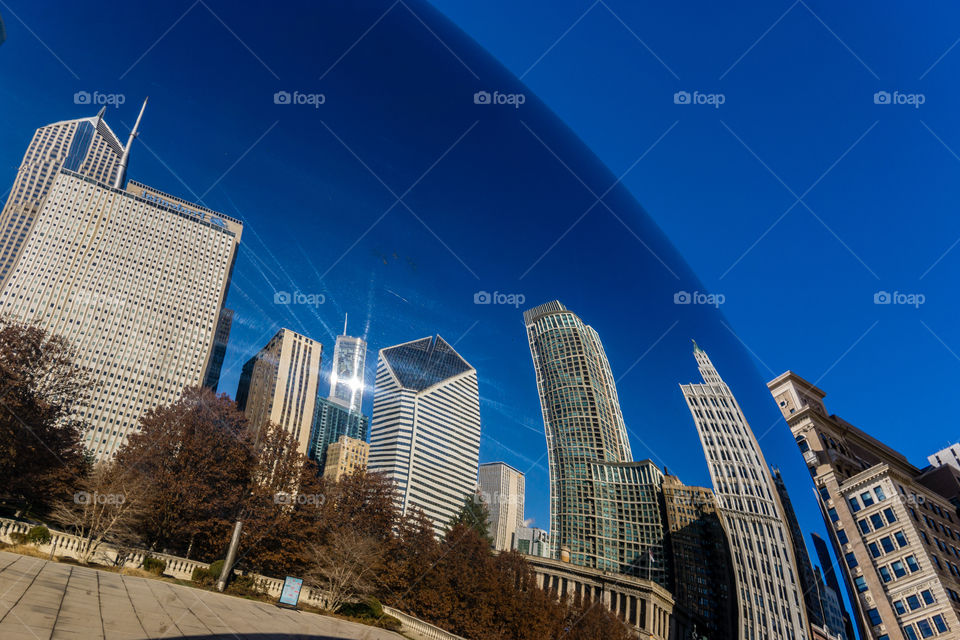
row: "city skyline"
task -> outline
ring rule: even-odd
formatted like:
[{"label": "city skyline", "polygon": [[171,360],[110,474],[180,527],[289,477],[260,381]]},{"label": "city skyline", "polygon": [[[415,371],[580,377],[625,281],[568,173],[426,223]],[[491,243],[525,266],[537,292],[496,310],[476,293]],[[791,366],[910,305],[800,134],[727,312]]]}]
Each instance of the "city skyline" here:
[{"label": "city skyline", "polygon": [[[568,271],[556,271],[557,282],[537,280],[538,270],[551,266],[549,257],[522,281],[502,277],[506,270],[478,268],[481,253],[462,248],[475,240],[449,229],[443,219],[453,210],[463,219],[475,213],[467,200],[480,198],[478,209],[500,210],[500,203],[482,199],[473,182],[458,182],[458,171],[444,170],[447,161],[458,167],[460,152],[471,159],[471,166],[482,166],[486,172],[514,151],[487,128],[491,119],[508,119],[503,113],[476,108],[454,126],[435,110],[423,105],[424,120],[437,119],[439,133],[421,141],[421,152],[386,150],[383,160],[376,159],[375,146],[344,118],[343,105],[352,94],[340,74],[369,77],[371,86],[384,86],[399,110],[419,108],[399,85],[412,87],[410,93],[426,89],[392,67],[389,70],[398,74],[398,83],[381,84],[376,73],[363,74],[377,50],[366,40],[341,62],[321,84],[314,68],[309,75],[289,66],[286,58],[271,43],[251,44],[265,62],[282,80],[274,78],[228,31],[224,30],[199,6],[121,81],[117,80],[146,50],[142,35],[159,37],[189,6],[169,10],[145,9],[142,18],[115,7],[116,15],[137,25],[138,38],[90,28],[104,40],[115,36],[114,49],[105,64],[102,49],[77,47],[76,56],[61,56],[82,80],[74,79],[39,43],[15,39],[4,44],[1,58],[23,60],[20,47],[25,47],[42,70],[39,76],[63,80],[58,86],[39,86],[12,65],[3,67],[11,81],[0,89],[10,112],[8,128],[2,133],[5,149],[16,149],[5,156],[10,184],[31,133],[39,124],[61,120],[64,116],[90,117],[99,108],[95,105],[74,104],[73,93],[120,92],[126,96],[126,104],[108,107],[108,116],[121,123],[113,127],[122,140],[132,124],[143,95],[151,94],[151,112],[148,113],[141,137],[135,142],[130,174],[167,192],[198,202],[191,190],[215,209],[229,212],[248,221],[247,244],[238,257],[237,289],[230,294],[229,307],[239,309],[235,329],[224,363],[223,390],[235,389],[240,366],[283,324],[322,342],[329,354],[346,309],[362,331],[356,331],[376,349],[411,337],[439,332],[449,338],[479,370],[484,429],[480,460],[505,460],[528,473],[528,486],[543,491],[547,485],[545,462],[537,460],[543,450],[542,432],[522,334],[517,335],[516,310],[512,307],[472,306],[473,295],[479,291],[504,291],[524,294],[530,302],[558,298],[585,313],[590,307],[591,323],[606,337],[611,367],[629,391],[622,394],[628,424],[638,425],[629,438],[637,457],[660,457],[688,483],[707,484],[706,467],[699,460],[684,462],[670,452],[687,449],[696,440],[687,418],[678,412],[653,408],[643,395],[656,395],[663,405],[676,405],[676,390],[665,391],[653,381],[650,390],[642,387],[662,370],[662,379],[672,384],[690,378],[679,374],[680,365],[661,366],[666,359],[683,362],[681,345],[689,337],[704,334],[683,320],[661,342],[656,342],[674,321],[674,316],[695,310],[693,306],[671,309],[671,318],[643,308],[653,301],[669,306],[672,294],[680,289],[703,292],[691,282],[648,294],[626,282],[622,290],[599,288],[596,295],[570,294],[571,289],[586,289],[613,273],[616,280],[639,280],[636,276],[673,279],[625,229],[604,210],[593,211],[581,224],[591,223],[590,232],[598,235],[602,241],[579,240],[587,250],[632,255],[621,262],[605,259],[588,277],[564,281]],[[713,272],[721,273],[791,202],[782,206],[768,188],[755,196],[770,206],[770,219],[756,222],[756,227],[738,223],[726,208],[716,211],[721,202],[743,203],[717,186],[726,173],[718,168],[716,175],[698,163],[690,180],[707,180],[705,189],[677,188],[679,158],[689,155],[685,150],[698,148],[674,143],[674,136],[703,131],[703,112],[682,111],[672,103],[672,93],[687,86],[664,87],[663,100],[652,92],[653,99],[636,101],[655,115],[639,119],[636,127],[623,127],[636,143],[635,153],[611,153],[609,140],[591,129],[585,138],[593,148],[599,139],[609,155],[601,155],[616,175],[595,174],[590,164],[571,161],[565,141],[529,113],[537,108],[532,96],[520,111],[523,121],[599,195],[677,119],[683,120],[657,147],[651,158],[637,165],[637,172],[627,177],[629,188],[649,206],[651,213],[700,273],[711,274],[707,279],[711,285],[723,284],[728,298],[724,311],[735,337],[728,334],[725,348],[752,351],[778,371],[788,366],[811,372],[812,380],[825,371],[836,385],[852,388],[839,402],[866,405],[867,394],[876,391],[862,382],[857,371],[884,371],[892,389],[913,389],[922,404],[929,404],[929,392],[911,384],[900,387],[895,369],[921,357],[912,348],[942,351],[947,364],[938,359],[931,376],[949,372],[953,356],[925,328],[913,321],[930,344],[900,348],[897,341],[875,342],[882,331],[892,332],[906,322],[908,308],[874,307],[869,300],[882,286],[894,292],[899,272],[884,264],[886,271],[875,266],[877,258],[863,253],[863,246],[850,242],[851,232],[842,228],[836,230],[886,282],[849,297],[868,301],[852,315],[863,324],[816,323],[815,330],[808,332],[826,340],[822,347],[809,343],[817,337],[797,339],[804,340],[802,348],[762,327],[777,325],[758,300],[745,298],[749,290],[774,292],[774,287],[747,286],[734,278],[742,273],[782,271],[800,267],[778,263],[778,270],[750,266],[755,254],[721,283]],[[583,203],[572,189],[560,189],[569,207],[539,194],[522,201],[527,210],[498,235],[509,238],[503,258],[519,274],[593,202],[592,196]],[[348,257],[328,274],[324,273],[394,200],[387,191],[383,203],[379,198],[345,193],[373,193],[382,187],[336,139],[339,137],[399,195],[439,158],[477,118],[481,127],[468,135],[437,167],[437,173],[424,179],[408,200],[413,211],[482,278],[478,281],[400,204],[381,225],[402,213],[404,223],[372,231],[373,236],[356,250],[363,260]],[[862,131],[833,136],[835,144],[819,146],[820,156],[807,164],[801,159],[795,165],[772,149],[756,145],[763,131],[742,132],[747,117],[754,114],[730,89],[730,101],[719,111],[726,123],[795,189],[794,180],[812,182]],[[565,101],[557,92],[562,82],[550,82],[558,63],[569,61],[570,47],[583,34],[580,27],[534,70],[527,83],[537,94],[553,97],[546,102],[578,133],[584,132],[583,123],[598,112],[581,107],[574,92]],[[475,52],[436,25],[436,16],[421,11],[421,5],[411,5],[483,80],[481,85],[449,54],[427,48],[429,57],[456,69],[453,82],[436,84],[453,87],[451,95],[461,92],[468,103],[478,89],[506,82],[503,75],[475,62]],[[783,467],[788,485],[795,495],[805,487],[806,478],[790,437],[780,422],[769,434],[762,434],[768,419],[762,410],[754,421],[764,449],[770,448],[769,461]],[[764,43],[764,55],[750,54],[732,76],[736,86],[747,74],[741,70],[771,54],[770,44],[780,38],[830,34],[798,5]],[[329,21],[344,25],[342,35],[331,34],[316,53],[324,71],[385,9]],[[186,52],[202,41],[205,51],[231,53],[216,59],[224,65],[234,64],[248,79],[249,91],[231,87],[232,78],[216,78],[210,86],[211,67],[201,64],[195,72],[179,52]],[[731,146],[722,148],[732,175],[739,171],[758,181],[769,180],[776,190],[781,187],[719,123],[715,126]],[[842,10],[824,12],[824,7],[811,5],[846,40],[851,32],[859,37],[849,43],[886,80],[890,76],[877,64],[878,52],[867,46],[868,54],[862,52],[866,40]],[[768,16],[751,10],[743,29],[732,29],[729,45],[721,49],[732,63],[779,14]],[[617,33],[637,54],[624,57],[635,62],[647,54],[613,17],[604,13],[600,5],[582,23],[587,33]],[[880,88],[856,84],[856,91],[864,91],[863,131],[879,116],[884,120],[865,140],[871,142],[874,134],[899,129],[905,112],[871,111],[873,93]],[[818,65],[829,70],[834,79],[861,74],[873,80],[835,41],[836,53],[821,39],[808,43],[818,53],[817,63],[825,58],[842,61],[850,66]],[[324,91],[329,99],[320,116],[309,106],[310,111],[296,111],[296,105],[275,105],[272,95],[279,90]],[[64,14],[50,19],[49,33],[39,33],[59,53],[73,40],[62,25],[84,23],[76,8],[65,7]],[[484,7],[471,23],[464,8],[436,3],[483,44],[494,42],[485,31],[484,14],[495,9]],[[846,274],[861,267],[839,244],[830,244],[825,257],[810,267]],[[957,439],[950,433],[933,433],[905,444],[905,453],[917,461]],[[261,28],[228,8],[210,5],[245,42]],[[325,305],[273,306],[275,292],[326,293]],[[510,132],[525,137],[542,154],[534,156],[527,147],[519,149],[520,164],[556,162],[555,158],[521,124]],[[955,339],[943,330],[943,307],[926,306],[921,312],[926,324],[956,352]],[[385,36],[379,29],[425,33],[415,18],[392,12],[374,33]],[[624,212],[620,202],[611,205],[675,272],[681,273],[669,253],[663,253],[649,233]],[[527,50],[528,56],[511,58],[504,45],[489,44],[518,77],[541,51]],[[564,3],[544,50],[584,10]],[[663,84],[658,74],[667,75],[654,58],[641,59],[646,75],[631,84],[643,90],[651,83]],[[437,202],[423,192],[441,193],[443,181],[466,188],[472,198]],[[378,127],[376,117],[365,118],[386,146],[412,145],[412,138]],[[480,132],[510,153],[478,156],[470,142]],[[758,244],[764,266],[779,260],[784,236]],[[925,243],[923,252],[932,254],[927,264],[916,266],[919,274],[949,247],[952,236],[948,232],[938,242]],[[806,501],[797,506],[805,530],[821,530],[818,513]],[[691,76],[691,64],[683,68],[675,63],[678,51],[664,44],[651,45],[660,53],[666,47],[665,59],[686,80]],[[916,77],[950,45],[952,38],[938,50],[933,42],[915,57],[923,61]],[[950,154],[916,122],[910,121],[931,146],[923,148],[928,157],[938,152],[951,163]],[[813,283],[826,280],[814,277],[783,276],[784,280],[802,284],[798,297],[813,297]],[[546,503],[530,501],[530,515],[540,527],[549,528]],[[926,117],[924,121],[950,146],[955,146],[949,127],[944,134],[944,119]],[[948,75],[953,63],[951,55],[924,82],[935,85]],[[711,262],[704,245],[716,241],[725,248],[716,260],[729,259],[719,268]],[[730,382],[738,393],[755,393],[756,375]],[[846,173],[835,183],[822,184],[838,203],[850,204],[836,189],[851,179]],[[785,221],[789,230],[808,240],[812,234],[791,213]],[[611,7],[645,38],[636,15],[611,2]],[[290,138],[309,129],[302,146],[319,157],[306,161]],[[625,321],[623,300],[636,300],[641,320]],[[14,9],[29,25],[45,22],[29,6]],[[549,180],[561,177],[582,191],[581,185],[559,164]],[[828,287],[826,293],[834,310],[853,307],[852,304],[840,307],[838,287]],[[879,327],[857,342],[875,319],[870,315],[888,310]],[[953,253],[931,273],[930,279],[949,273]],[[482,247],[498,246],[491,234],[477,233],[476,244]],[[821,243],[836,242],[812,217],[805,220],[819,230]],[[530,243],[524,259],[514,257],[518,237]],[[880,435],[902,420],[891,417],[877,422]],[[828,205],[811,201],[812,208],[836,227],[837,212],[828,218],[821,209]],[[885,210],[868,204],[849,207],[852,217],[869,223],[869,218],[859,218],[856,209]],[[437,286],[426,286],[423,273],[440,274]],[[518,191],[503,186],[513,184],[497,178],[492,182],[503,191],[515,195]],[[184,88],[180,88],[180,77],[164,70],[168,67],[184,69]],[[544,209],[557,219],[552,225],[532,209]],[[358,213],[356,222],[335,220],[347,211]],[[852,152],[849,159],[863,162],[863,155],[881,156],[881,153]],[[280,121],[246,156],[243,154],[275,122]],[[195,136],[184,123],[198,124],[204,135]],[[921,113],[943,108],[932,98]],[[610,224],[593,224],[599,213],[610,218]],[[349,175],[331,164],[351,166],[357,171]],[[331,280],[329,288],[309,273],[326,276]],[[719,228],[717,220],[731,221],[729,233]],[[409,241],[414,229],[424,234],[418,243]],[[303,231],[313,224],[323,228],[322,234]],[[783,330],[784,335],[799,335],[794,324]],[[461,269],[462,280],[441,273]],[[948,188],[914,189],[928,198],[930,192]],[[947,296],[937,297],[927,290],[931,305]],[[270,165],[276,158],[289,158],[274,169]],[[670,202],[671,197],[683,197],[676,210]],[[503,345],[496,353],[488,353],[489,344]],[[738,371],[748,355],[729,367]],[[703,233],[688,221],[708,225]],[[870,234],[883,234],[875,228],[885,225],[869,225]],[[576,73],[571,79],[575,87],[583,87]],[[781,109],[784,95],[771,97]],[[484,223],[503,222],[498,216],[484,219]],[[625,235],[630,244],[618,242],[615,234]],[[888,198],[907,206],[904,196]],[[229,174],[223,175],[239,158],[244,157]],[[723,346],[710,353],[721,359]],[[705,344],[714,345],[714,338],[702,337]],[[276,15],[265,19],[276,28]],[[675,441],[660,434],[674,431]],[[336,134],[335,138],[318,121],[321,120]],[[894,409],[905,413],[906,401]],[[723,325],[716,325],[719,334],[727,333]],[[769,415],[769,398],[762,399]],[[507,163],[511,171],[524,168]],[[453,291],[449,298],[436,292]],[[709,207],[701,199],[714,198]],[[658,153],[671,149],[666,159]],[[362,116],[378,113],[369,108]],[[411,66],[423,67],[419,58]],[[205,95],[221,96],[214,102]],[[510,327],[500,331],[498,322]],[[374,379],[369,365],[367,379]],[[715,154],[691,154],[715,158]],[[581,226],[569,238],[578,237]],[[528,227],[520,217],[531,219]],[[335,185],[341,181],[346,187],[339,189]],[[802,124],[796,128],[809,134]],[[756,322],[746,316],[757,314]]]}]

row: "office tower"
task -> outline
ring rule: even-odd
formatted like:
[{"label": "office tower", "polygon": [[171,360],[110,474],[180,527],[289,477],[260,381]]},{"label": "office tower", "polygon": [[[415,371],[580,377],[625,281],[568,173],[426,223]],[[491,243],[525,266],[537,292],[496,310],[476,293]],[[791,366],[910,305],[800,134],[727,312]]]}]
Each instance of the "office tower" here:
[{"label": "office tower", "polygon": [[833,640],[847,640],[845,629],[844,610],[840,601],[839,594],[825,583],[823,575],[819,566],[813,566],[815,584],[822,605],[823,621],[822,627],[824,636]]},{"label": "office tower", "polygon": [[298,451],[304,455],[308,454],[308,449],[321,369],[322,344],[290,330],[281,328],[259,352],[244,365],[238,387],[236,399],[238,406],[248,419],[249,427],[255,438],[259,438],[260,432],[268,423],[273,423],[292,433],[298,444]]},{"label": "office tower", "polygon": [[[823,572],[823,576],[827,586],[836,596],[842,620],[842,629],[847,640],[855,640],[856,637],[850,615],[843,603],[841,588],[834,569],[834,562],[825,541],[816,532],[810,533],[819,562]],[[852,601],[855,596],[852,590],[849,594]]]},{"label": "office tower", "polygon": [[541,557],[549,557],[549,535],[547,531],[535,527],[521,526],[517,530],[514,536],[514,545],[513,549],[523,554]]},{"label": "office tower", "polygon": [[550,509],[552,556],[558,557],[569,552],[572,563],[595,568],[609,565],[613,559],[605,557],[599,538],[595,476],[604,474],[591,468],[590,463],[625,463],[633,460],[611,370],[598,333],[557,300],[523,312],[541,403],[548,453],[550,481]]},{"label": "office tower", "polygon": [[698,639],[704,636],[708,640],[726,640],[735,636],[736,620],[736,604],[733,569],[726,535],[718,514],[715,496],[709,488],[685,485],[677,476],[666,474],[663,480],[662,488],[667,542],[666,548],[672,578],[669,586],[677,605],[683,607],[695,621]]},{"label": "office tower", "polygon": [[22,253],[44,203],[62,168],[96,182],[112,185],[117,175],[118,166],[124,151],[122,143],[103,119],[105,107],[96,116],[53,123],[37,129],[23,157],[5,205],[0,212],[0,291],[9,276],[16,261]]},{"label": "office tower", "polygon": [[734,562],[738,605],[738,639],[743,640],[799,640],[807,637],[808,624],[799,584],[797,566],[787,522],[760,447],[736,399],[713,365],[706,353],[694,344],[694,354],[704,383],[680,385],[700,437],[718,503],[720,517],[726,531]]},{"label": "office tower", "polygon": [[960,471],[960,444],[952,444],[952,445],[933,454],[928,457],[928,462],[934,466],[942,466],[948,464]]},{"label": "office tower", "polygon": [[505,551],[513,548],[513,538],[524,522],[524,489],[525,481],[524,474],[516,469],[502,462],[484,463],[479,466],[479,482],[481,495],[487,506],[489,513],[489,532],[497,551]]},{"label": "office tower", "polygon": [[369,417],[358,411],[351,411],[333,399],[317,398],[312,421],[311,432],[308,450],[308,457],[318,463],[320,473],[324,471],[326,465],[328,448],[344,436],[366,442],[369,425]]},{"label": "office tower", "polygon": [[330,400],[341,405],[350,411],[357,412],[361,411],[364,387],[364,373],[366,350],[366,344],[363,339],[346,335],[347,326],[345,318],[344,333],[336,338],[330,381]]},{"label": "office tower", "polygon": [[[185,386],[200,386],[208,369],[217,321],[227,293],[243,224],[239,221],[133,181],[119,189],[106,181],[122,178],[115,137],[99,117],[65,124],[36,134],[32,153],[54,158],[22,170],[11,196],[15,201],[5,209],[5,229],[17,228],[23,244],[12,243],[17,260],[4,262],[10,269],[0,294],[0,311],[66,337],[76,349],[78,366],[89,374],[95,386],[79,403],[78,415],[91,425],[82,439],[96,460],[106,460],[125,440],[146,410],[178,400]],[[72,135],[64,157],[63,140]],[[35,168],[38,179],[30,182]]]},{"label": "office tower", "polygon": [[773,469],[773,481],[781,503],[788,527],[796,561],[800,586],[807,610],[808,623],[812,626],[824,626],[823,604],[817,586],[812,564],[803,539],[803,534],[801,529],[782,475],[778,469]]},{"label": "office tower", "polygon": [[323,473],[323,479],[330,481],[337,482],[343,477],[356,471],[366,469],[369,453],[369,445],[366,441],[342,435],[338,440],[330,445],[327,450],[326,464]]},{"label": "office tower", "polygon": [[204,380],[203,385],[216,392],[219,384],[219,380],[229,338],[234,312],[226,308],[222,308],[219,317],[214,337],[213,346]]},{"label": "office tower", "polygon": [[960,489],[957,471],[950,464],[921,470],[911,464],[903,455],[835,415],[828,414],[823,403],[825,392],[789,371],[767,384],[790,428],[813,479],[824,520],[846,582],[862,639],[914,639],[933,637],[956,637],[960,630],[960,522],[956,505]]},{"label": "office tower", "polygon": [[418,507],[432,522],[436,533],[440,536],[467,498],[476,494],[480,435],[480,418],[477,373],[441,336],[424,338],[379,350],[375,388],[369,462],[369,471],[383,473],[397,484],[398,506],[404,515]]}]

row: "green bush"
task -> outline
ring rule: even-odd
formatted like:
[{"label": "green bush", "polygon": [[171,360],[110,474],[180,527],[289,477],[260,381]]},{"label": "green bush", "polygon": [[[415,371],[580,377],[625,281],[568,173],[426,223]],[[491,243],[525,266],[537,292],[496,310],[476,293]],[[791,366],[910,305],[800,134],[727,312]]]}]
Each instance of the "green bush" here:
[{"label": "green bush", "polygon": [[369,597],[360,602],[343,604],[337,611],[338,614],[353,618],[378,627],[394,631],[398,631],[402,625],[398,619],[384,614],[382,604],[375,597]]},{"label": "green bush", "polygon": [[142,568],[146,571],[158,576],[163,574],[167,566],[165,561],[151,556],[144,557]]},{"label": "green bush", "polygon": [[226,592],[236,595],[259,595],[261,592],[256,583],[256,579],[250,575],[233,575],[226,588]]},{"label": "green bush", "polygon": [[29,542],[36,545],[50,544],[52,537],[47,527],[42,525],[38,525],[31,528],[26,537]]},{"label": "green bush", "polygon": [[215,584],[222,573],[224,562],[223,560],[217,560],[207,568],[197,567],[193,572],[192,577],[192,581],[203,586],[211,586]]},{"label": "green bush", "polygon": [[15,545],[24,544],[28,543],[28,534],[17,532],[15,532],[10,534],[11,543]]}]

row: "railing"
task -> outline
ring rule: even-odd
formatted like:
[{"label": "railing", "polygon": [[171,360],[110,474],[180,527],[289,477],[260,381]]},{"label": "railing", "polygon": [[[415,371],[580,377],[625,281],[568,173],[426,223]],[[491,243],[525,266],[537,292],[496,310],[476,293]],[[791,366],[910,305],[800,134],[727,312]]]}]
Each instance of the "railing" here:
[{"label": "railing", "polygon": [[[150,552],[145,550],[120,550],[104,542],[90,558],[98,563],[125,568],[141,568],[146,557],[151,556],[167,563],[163,575],[191,581],[195,568],[209,568],[210,564],[166,554]],[[411,631],[422,640],[466,640],[400,611],[384,606],[384,612],[400,620],[405,631]],[[50,530],[51,540],[48,544],[34,545],[37,551],[52,556],[66,557],[79,560],[83,543],[81,538],[72,534]],[[6,518],[0,518],[0,542],[12,543],[11,535],[17,533],[26,535],[34,525]],[[265,594],[279,598],[285,580],[250,573],[258,589]],[[304,586],[301,592],[301,601],[319,608],[324,608],[324,599],[320,590]]]},{"label": "railing", "polygon": [[411,632],[417,636],[419,640],[467,640],[462,637],[448,632],[433,625],[420,620],[390,607],[383,606],[383,611],[387,614],[400,620],[402,626],[401,630],[405,632]]}]

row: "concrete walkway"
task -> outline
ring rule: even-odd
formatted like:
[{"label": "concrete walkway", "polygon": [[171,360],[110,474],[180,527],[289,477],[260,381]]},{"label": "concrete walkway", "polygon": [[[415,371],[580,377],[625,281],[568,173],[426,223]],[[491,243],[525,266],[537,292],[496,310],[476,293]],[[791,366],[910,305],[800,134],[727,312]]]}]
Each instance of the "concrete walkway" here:
[{"label": "concrete walkway", "polygon": [[324,616],[284,609],[267,604],[145,578],[133,577],[8,553],[0,552],[0,637],[4,640],[139,640],[151,638],[175,638],[257,640],[278,640],[292,638],[315,640],[404,640],[399,634]]}]

